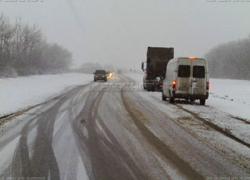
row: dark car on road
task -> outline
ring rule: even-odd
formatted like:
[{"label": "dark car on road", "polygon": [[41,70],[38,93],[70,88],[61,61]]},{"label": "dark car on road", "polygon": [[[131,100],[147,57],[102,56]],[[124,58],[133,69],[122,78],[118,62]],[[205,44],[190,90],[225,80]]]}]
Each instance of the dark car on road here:
[{"label": "dark car on road", "polygon": [[100,80],[107,81],[107,75],[105,70],[96,70],[94,73],[94,81]]}]

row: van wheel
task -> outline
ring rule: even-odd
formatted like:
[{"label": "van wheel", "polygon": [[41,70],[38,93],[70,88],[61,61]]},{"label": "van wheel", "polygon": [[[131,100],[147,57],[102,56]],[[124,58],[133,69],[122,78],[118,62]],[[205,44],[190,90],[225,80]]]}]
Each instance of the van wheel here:
[{"label": "van wheel", "polygon": [[169,98],[169,101],[172,105],[174,103],[174,99],[171,95]]},{"label": "van wheel", "polygon": [[172,97],[170,91],[169,94],[169,101],[172,105],[174,102],[174,98]]},{"label": "van wheel", "polygon": [[205,105],[205,103],[206,99],[200,99],[200,105]]},{"label": "van wheel", "polygon": [[162,91],[162,101],[166,101],[166,97]]}]

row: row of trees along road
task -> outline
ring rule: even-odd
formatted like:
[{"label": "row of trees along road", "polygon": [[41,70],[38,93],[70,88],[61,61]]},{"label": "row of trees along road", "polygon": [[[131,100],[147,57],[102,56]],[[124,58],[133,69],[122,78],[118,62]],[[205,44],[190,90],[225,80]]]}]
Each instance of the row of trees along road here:
[{"label": "row of trees along road", "polygon": [[0,76],[6,76],[10,77],[17,76],[22,76],[38,74],[42,74],[59,73],[64,72],[68,70],[71,64],[72,60],[72,54],[67,50],[60,46],[56,44],[51,44],[47,43],[40,29],[36,25],[31,26],[27,24],[22,23],[21,19],[16,20],[15,24],[11,24],[9,20],[2,14],[0,17]]},{"label": "row of trees along road", "polygon": [[208,62],[210,74],[211,77],[218,78],[239,79],[245,79],[250,80],[250,35],[248,38],[237,41],[225,43],[211,49],[205,56]]}]

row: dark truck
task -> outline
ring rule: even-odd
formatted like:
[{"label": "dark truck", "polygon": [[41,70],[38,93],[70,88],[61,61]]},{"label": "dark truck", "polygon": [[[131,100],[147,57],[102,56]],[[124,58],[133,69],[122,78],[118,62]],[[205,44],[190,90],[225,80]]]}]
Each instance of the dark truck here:
[{"label": "dark truck", "polygon": [[[165,77],[167,64],[170,60],[174,58],[174,48],[170,47],[171,48],[159,47],[148,47],[147,56],[147,61],[142,63],[142,69],[145,73],[144,77],[143,78],[143,86],[145,90],[150,91],[162,91],[162,87],[163,81]],[[145,69],[145,64],[146,62],[146,67]]]}]

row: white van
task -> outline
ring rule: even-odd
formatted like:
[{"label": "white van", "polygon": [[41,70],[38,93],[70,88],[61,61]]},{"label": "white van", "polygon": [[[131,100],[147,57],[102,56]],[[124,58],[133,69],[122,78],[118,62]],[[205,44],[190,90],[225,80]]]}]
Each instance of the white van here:
[{"label": "white van", "polygon": [[201,105],[205,105],[205,102],[209,95],[209,79],[208,68],[206,60],[201,58],[189,57],[178,57],[180,58],[175,58],[169,61],[167,65],[166,72],[166,76],[163,82],[162,99],[164,101],[166,101],[166,98],[169,98],[170,103],[174,103],[174,98],[183,98],[187,100],[193,101],[199,99]]}]

